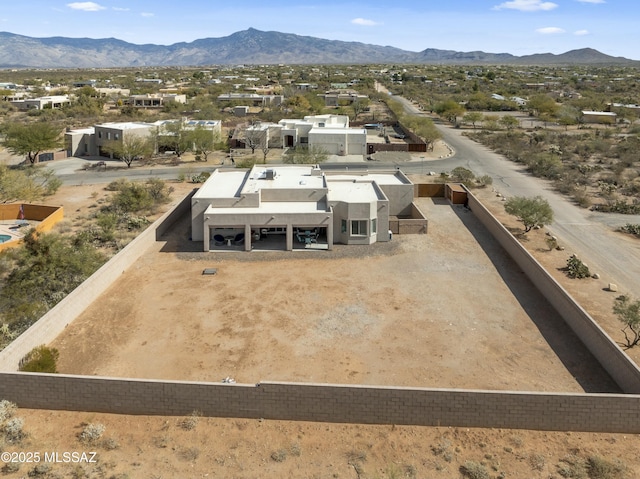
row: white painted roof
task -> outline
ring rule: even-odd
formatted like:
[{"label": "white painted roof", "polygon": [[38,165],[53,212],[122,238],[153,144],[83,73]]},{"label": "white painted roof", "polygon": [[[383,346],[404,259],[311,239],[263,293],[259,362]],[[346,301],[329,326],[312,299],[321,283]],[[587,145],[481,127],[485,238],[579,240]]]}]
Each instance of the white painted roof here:
[{"label": "white painted roof", "polygon": [[329,191],[328,196],[329,201],[339,201],[349,203],[368,203],[376,201],[380,199],[372,182],[336,181],[328,182]]},{"label": "white painted roof", "polygon": [[216,170],[211,176],[198,190],[194,195],[194,198],[203,198],[207,199],[214,198],[232,198],[237,195],[244,181],[248,174],[247,170]]},{"label": "white painted roof", "polygon": [[[246,182],[242,189],[242,193],[255,193],[262,189],[318,189],[324,187],[324,181],[321,175],[315,176],[311,176],[312,166],[277,166],[263,167],[255,165],[252,169]],[[266,170],[274,170],[275,176],[273,180],[266,179]]]}]

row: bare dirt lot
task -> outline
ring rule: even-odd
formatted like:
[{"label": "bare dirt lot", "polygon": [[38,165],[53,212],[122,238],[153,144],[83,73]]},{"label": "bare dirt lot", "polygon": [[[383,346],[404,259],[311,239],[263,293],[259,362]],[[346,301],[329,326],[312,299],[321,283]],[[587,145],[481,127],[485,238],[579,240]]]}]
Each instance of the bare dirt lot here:
[{"label": "bare dirt lot", "polygon": [[[98,300],[104,309],[91,309],[58,340],[62,370],[89,373],[214,380],[230,375],[243,382],[276,379],[454,387],[516,388],[561,391],[606,391],[615,387],[553,313],[540,300],[509,259],[474,224],[473,214],[425,199],[421,206],[430,220],[429,235],[399,238],[373,249],[343,247],[331,252],[224,254],[176,253],[177,245],[187,237],[180,229],[123,275],[122,282]],[[588,463],[603,457],[613,467],[611,478],[632,478],[640,475],[640,435],[539,432],[511,430],[346,425],[236,419],[155,417],[48,411],[20,410],[28,437],[21,445],[0,444],[0,451],[98,451],[98,463],[48,464],[50,470],[38,477],[145,478],[219,477],[224,478],[459,478],[464,465],[480,467],[493,478],[536,478],[587,477]],[[74,187],[58,194],[75,198],[63,203],[68,217],[85,214],[100,187]],[[543,232],[535,232],[527,242],[551,265],[561,265],[565,254],[544,253]],[[104,436],[92,446],[80,443],[77,437],[87,423],[105,424]],[[37,466],[32,462],[5,477],[24,477]],[[201,277],[203,267],[218,267],[216,277]],[[190,318],[189,311],[198,312],[200,320]],[[588,284],[595,291],[601,289],[596,281]],[[269,353],[261,357],[252,350]]]},{"label": "bare dirt lot", "polygon": [[[430,220],[428,235],[396,236],[391,243],[367,247],[337,246],[335,252],[193,253],[183,251],[194,248],[187,240],[188,219],[176,225],[166,243],[147,253],[53,343],[60,352],[59,372],[76,374],[215,381],[230,376],[245,384],[267,380],[515,390],[565,391],[610,391],[616,388],[549,306],[465,209],[451,206],[443,200],[420,199],[420,206]],[[201,275],[205,267],[217,267],[216,276]]]}]

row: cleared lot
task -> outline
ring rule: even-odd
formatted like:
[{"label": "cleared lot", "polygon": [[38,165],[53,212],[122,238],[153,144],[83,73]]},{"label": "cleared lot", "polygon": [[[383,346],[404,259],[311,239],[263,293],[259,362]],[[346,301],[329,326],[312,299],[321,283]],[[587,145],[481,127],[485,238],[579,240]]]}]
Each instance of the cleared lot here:
[{"label": "cleared lot", "polygon": [[[157,250],[149,251],[54,342],[60,352],[59,370],[64,373],[214,381],[230,376],[245,384],[270,380],[512,390],[567,391],[616,391],[615,385],[501,249],[492,240],[470,212],[436,199],[419,199],[419,205],[429,219],[429,235],[394,237],[393,242],[369,247],[339,246],[332,252],[199,253],[200,246],[187,242],[188,218],[176,226]],[[203,268],[217,267],[216,276],[202,276]]]}]

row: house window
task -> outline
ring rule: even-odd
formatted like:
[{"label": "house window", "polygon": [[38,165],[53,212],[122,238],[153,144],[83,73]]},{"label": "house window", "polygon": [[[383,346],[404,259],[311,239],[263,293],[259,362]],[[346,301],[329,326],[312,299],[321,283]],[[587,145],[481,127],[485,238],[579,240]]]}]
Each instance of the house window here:
[{"label": "house window", "polygon": [[98,138],[102,138],[103,136],[102,131],[99,131],[98,134]]},{"label": "house window", "polygon": [[114,139],[117,140],[119,140],[119,134],[117,133],[114,134]]},{"label": "house window", "polygon": [[309,140],[308,137],[300,137],[300,144],[308,144]]},{"label": "house window", "polygon": [[352,221],[351,222],[351,235],[354,236],[366,236],[367,234],[367,220],[354,220]]},{"label": "house window", "polygon": [[344,218],[342,221],[341,219],[341,233],[347,233],[347,222]]},{"label": "house window", "polygon": [[107,132],[107,139],[110,140],[111,140],[111,132]]},{"label": "house window", "polygon": [[377,219],[372,219],[371,222],[371,230],[372,234],[376,234],[377,232]]}]

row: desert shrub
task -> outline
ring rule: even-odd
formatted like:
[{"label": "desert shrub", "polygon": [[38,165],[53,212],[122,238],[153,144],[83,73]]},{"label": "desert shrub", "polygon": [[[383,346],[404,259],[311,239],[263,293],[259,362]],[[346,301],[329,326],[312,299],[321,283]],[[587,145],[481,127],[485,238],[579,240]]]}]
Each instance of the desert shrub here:
[{"label": "desert shrub", "polygon": [[640,236],[640,224],[633,224],[627,223],[626,225],[622,226],[619,230],[625,233],[632,234],[638,236]]},{"label": "desert shrub", "polygon": [[188,448],[182,448],[179,450],[179,454],[180,458],[186,461],[194,461],[199,457],[200,453],[199,449],[194,447],[190,447]]},{"label": "desert shrub", "polygon": [[529,464],[533,470],[539,471],[543,470],[546,463],[545,455],[533,453],[529,456],[528,460]]},{"label": "desert shrub", "polygon": [[286,460],[287,456],[287,450],[285,449],[279,449],[279,450],[272,452],[270,457],[273,461],[278,462],[282,462]]},{"label": "desert shrub", "polygon": [[17,249],[14,253],[14,266],[6,278],[0,292],[0,313],[5,323],[9,325],[11,336],[20,334],[101,266],[104,261],[103,255],[87,244],[76,244],[72,238],[53,233],[41,234],[32,229],[24,238],[24,247]]},{"label": "desert shrub", "polygon": [[44,463],[40,463],[42,464],[37,464],[33,469],[29,471],[27,475],[30,477],[35,477],[46,476],[48,475],[52,468],[50,464]]},{"label": "desert shrub", "polygon": [[3,466],[1,470],[3,474],[10,474],[16,472],[20,470],[20,463],[18,462],[8,462]]},{"label": "desert shrub", "polygon": [[56,348],[52,348],[42,345],[33,349],[23,357],[20,363],[19,371],[47,373],[57,373],[57,361],[59,357],[59,352]]},{"label": "desert shrub", "polygon": [[490,475],[486,468],[482,464],[472,461],[467,461],[460,467],[460,471],[465,478],[472,479],[490,479]]},{"label": "desert shrub", "polygon": [[587,464],[587,468],[589,479],[620,479],[626,475],[626,467],[618,461],[612,462],[597,456],[588,457]]},{"label": "desert shrub", "polygon": [[12,444],[19,444],[26,436],[23,428],[24,424],[23,418],[19,417],[13,417],[8,420],[2,425],[2,430],[4,437],[5,441]]},{"label": "desert shrub", "polygon": [[107,428],[103,424],[99,423],[90,423],[85,425],[78,437],[80,442],[86,445],[96,445],[99,441]]},{"label": "desert shrub", "polygon": [[558,473],[561,476],[568,479],[586,479],[587,475],[587,470],[585,461],[582,458],[572,455],[562,458],[557,467]]},{"label": "desert shrub", "polygon": [[480,187],[484,187],[492,185],[493,181],[492,177],[488,175],[483,175],[476,178],[476,184]]},{"label": "desert shrub", "polygon": [[14,416],[17,410],[17,406],[16,404],[6,400],[0,400],[0,424],[3,424],[7,420]]},{"label": "desert shrub", "polygon": [[184,418],[180,421],[179,426],[183,429],[189,431],[195,429],[198,423],[202,413],[198,411],[193,411],[190,415]]},{"label": "desert shrub", "polygon": [[581,261],[576,255],[571,255],[567,261],[567,273],[570,278],[579,279],[587,278],[591,276],[588,266]]},{"label": "desert shrub", "polygon": [[169,201],[172,188],[167,186],[165,182],[156,178],[152,178],[143,183],[124,180],[114,181],[107,186],[107,189],[115,192],[111,199],[110,204],[102,210],[115,211],[121,213],[135,213],[143,211],[151,211],[156,207]]},{"label": "desert shrub", "polygon": [[628,203],[627,201],[623,200],[616,200],[616,201],[603,205],[598,205],[598,211],[609,212],[624,214],[640,214],[640,204],[637,200],[632,203]]},{"label": "desert shrub", "polygon": [[475,174],[470,170],[466,168],[462,167],[455,167],[451,172],[451,179],[462,183],[466,186],[472,186],[475,181]]}]

